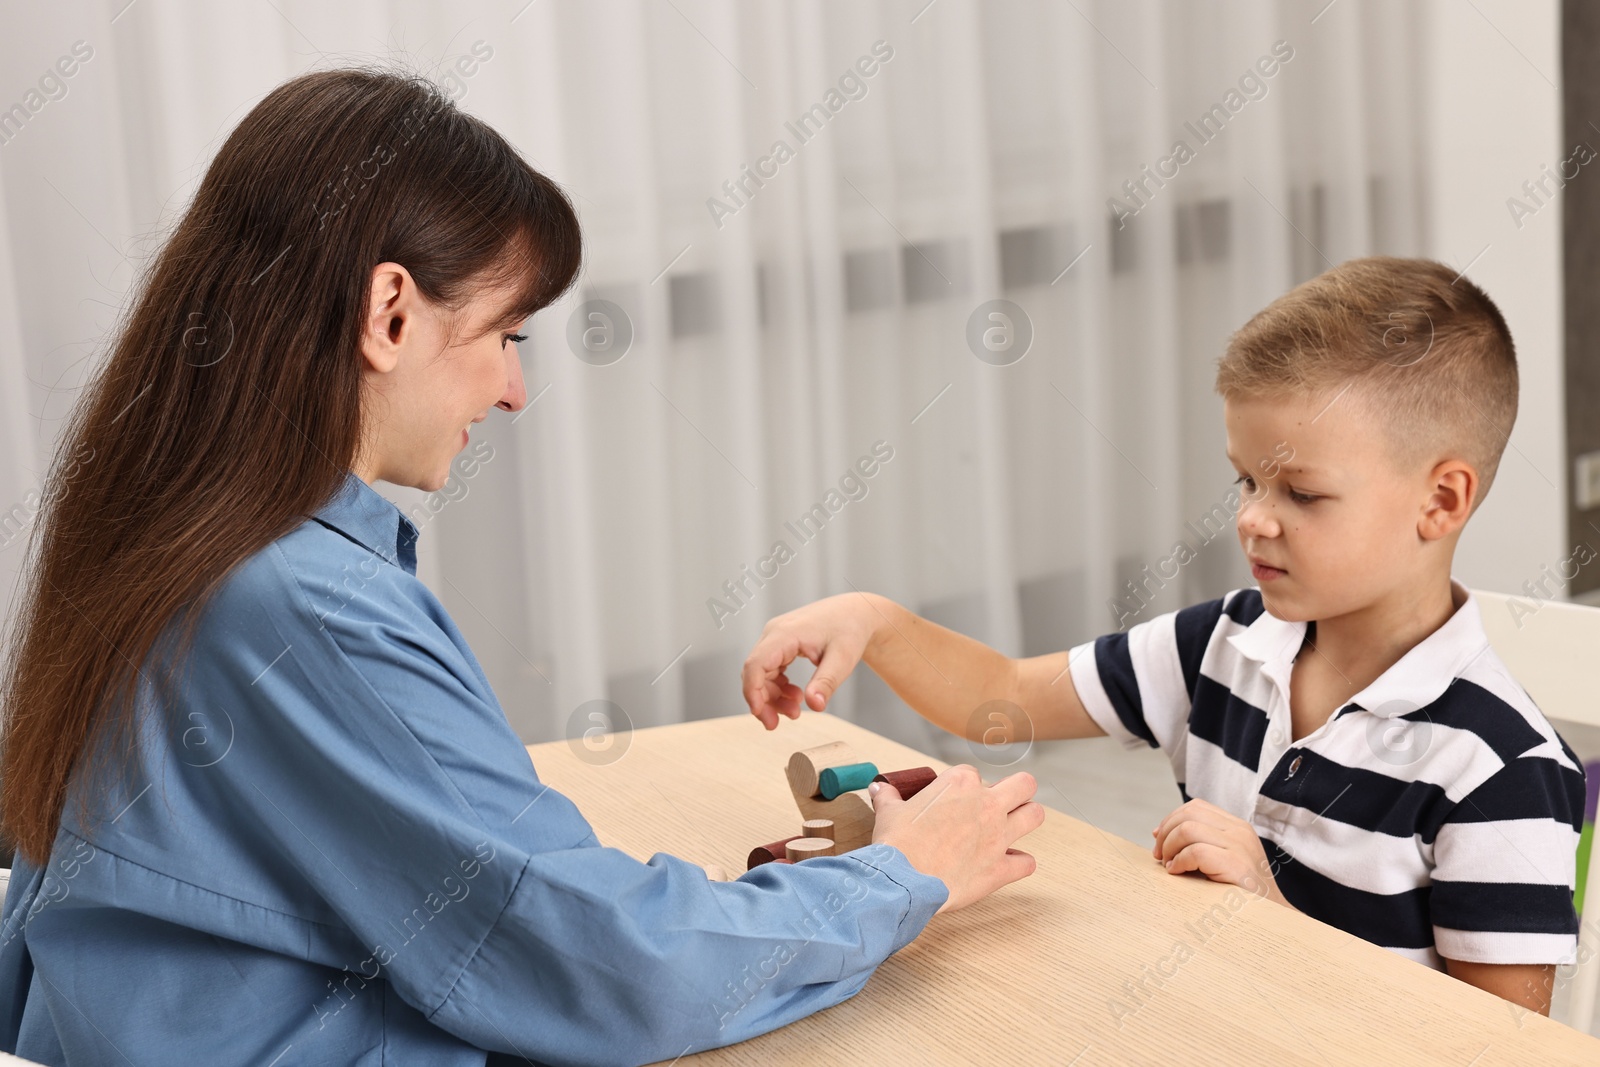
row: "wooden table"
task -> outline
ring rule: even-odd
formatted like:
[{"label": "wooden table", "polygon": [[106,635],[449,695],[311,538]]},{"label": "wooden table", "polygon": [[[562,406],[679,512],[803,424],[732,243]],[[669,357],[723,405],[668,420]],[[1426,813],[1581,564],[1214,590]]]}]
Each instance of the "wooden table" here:
[{"label": "wooden table", "polygon": [[[1073,1064],[1440,1064],[1462,1067],[1520,1064],[1600,1064],[1600,1042],[1290,910],[1197,877],[1168,875],[1146,851],[1052,808],[1043,826],[1020,844],[1038,858],[1038,873],[962,911],[936,916],[918,939],[884,963],[855,999],[740,1045],[683,1058],[680,1064]],[[840,739],[884,769],[943,763],[832,716],[809,713],[769,734],[747,715],[634,731],[622,756],[603,766],[580,759],[565,741],[529,746],[541,779],[575,800],[604,842],[643,860],[660,851],[741,873],[751,847],[793,833],[798,815],[782,771],[791,752]]]}]

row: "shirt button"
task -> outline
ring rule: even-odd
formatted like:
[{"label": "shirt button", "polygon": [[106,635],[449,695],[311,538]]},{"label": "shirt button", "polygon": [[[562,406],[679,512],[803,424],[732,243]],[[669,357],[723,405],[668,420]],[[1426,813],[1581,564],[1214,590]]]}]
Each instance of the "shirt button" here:
[{"label": "shirt button", "polygon": [[1293,760],[1289,766],[1286,777],[1293,777],[1302,764],[1303,756],[1297,755]]},{"label": "shirt button", "polygon": [[1276,729],[1272,729],[1270,736],[1270,740],[1275,744],[1281,744],[1283,740],[1283,736],[1280,730]]}]

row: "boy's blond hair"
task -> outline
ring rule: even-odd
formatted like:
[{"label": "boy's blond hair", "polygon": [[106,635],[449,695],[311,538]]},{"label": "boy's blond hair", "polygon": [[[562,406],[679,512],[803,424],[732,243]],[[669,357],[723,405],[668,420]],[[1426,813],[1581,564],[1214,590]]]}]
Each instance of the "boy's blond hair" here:
[{"label": "boy's blond hair", "polygon": [[1459,458],[1476,468],[1481,484],[1474,506],[1486,496],[1516,417],[1518,377],[1513,340],[1499,309],[1483,290],[1442,264],[1426,259],[1372,257],[1350,260],[1298,286],[1269,304],[1233,335],[1217,369],[1216,390],[1225,398],[1256,399],[1287,395],[1355,403],[1384,426],[1405,463]]}]

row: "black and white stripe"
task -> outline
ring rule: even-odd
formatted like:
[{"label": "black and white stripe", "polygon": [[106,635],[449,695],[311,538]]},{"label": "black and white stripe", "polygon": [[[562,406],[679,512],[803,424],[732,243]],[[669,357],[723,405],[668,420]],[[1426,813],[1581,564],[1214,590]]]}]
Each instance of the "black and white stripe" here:
[{"label": "black and white stripe", "polygon": [[1488,963],[1562,963],[1575,958],[1578,925],[1572,899],[1584,797],[1583,774],[1577,759],[1491,650],[1474,600],[1452,582],[1458,608],[1452,617],[1309,736],[1292,741],[1288,698],[1290,673],[1307,625],[1282,621],[1264,610],[1259,590],[1250,589],[1157,618],[1071,650],[1071,676],[1088,711],[1106,732],[1130,746],[1158,746],[1168,755],[1183,797],[1200,797],[1250,822],[1263,840],[1281,891],[1298,910],[1437,969],[1445,958]]}]

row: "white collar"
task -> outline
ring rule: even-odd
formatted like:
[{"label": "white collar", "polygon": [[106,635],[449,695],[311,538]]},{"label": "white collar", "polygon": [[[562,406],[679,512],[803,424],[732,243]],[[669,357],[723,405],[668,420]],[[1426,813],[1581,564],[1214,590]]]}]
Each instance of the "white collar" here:
[{"label": "white collar", "polygon": [[[1384,718],[1406,714],[1435,702],[1462,672],[1489,647],[1476,601],[1462,584],[1451,578],[1452,597],[1460,604],[1445,623],[1413,647],[1374,681],[1345,702]],[[1265,610],[1245,630],[1227,639],[1243,656],[1262,663],[1263,673],[1281,686],[1287,699],[1290,668],[1304,641],[1308,623],[1284,621]]]}]

